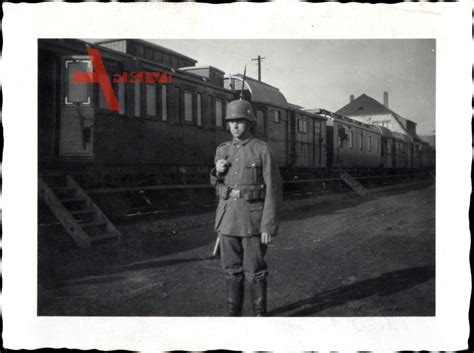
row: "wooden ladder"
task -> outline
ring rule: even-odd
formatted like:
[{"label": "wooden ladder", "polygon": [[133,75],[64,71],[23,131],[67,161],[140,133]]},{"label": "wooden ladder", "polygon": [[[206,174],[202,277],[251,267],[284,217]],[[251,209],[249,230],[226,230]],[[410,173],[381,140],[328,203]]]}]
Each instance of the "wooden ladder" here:
[{"label": "wooden ladder", "polygon": [[346,172],[342,171],[340,174],[340,178],[348,185],[358,194],[361,196],[365,196],[370,192],[360,184],[356,179],[351,176]]},{"label": "wooden ladder", "polygon": [[120,233],[95,203],[90,198],[87,194],[71,176],[67,175],[64,181],[59,185],[50,186],[43,177],[39,177],[38,193],[42,200],[48,205],[52,212],[67,232],[73,239],[78,246],[83,248],[91,245],[91,243],[112,239],[120,239]]}]

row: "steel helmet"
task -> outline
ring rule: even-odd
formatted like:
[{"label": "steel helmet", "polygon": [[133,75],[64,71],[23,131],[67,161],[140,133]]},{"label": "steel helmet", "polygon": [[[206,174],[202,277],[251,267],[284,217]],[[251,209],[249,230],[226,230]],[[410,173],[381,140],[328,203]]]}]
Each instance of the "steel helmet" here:
[{"label": "steel helmet", "polygon": [[256,121],[251,104],[245,100],[235,100],[227,103],[226,115],[225,120],[241,119],[245,119],[254,124]]}]

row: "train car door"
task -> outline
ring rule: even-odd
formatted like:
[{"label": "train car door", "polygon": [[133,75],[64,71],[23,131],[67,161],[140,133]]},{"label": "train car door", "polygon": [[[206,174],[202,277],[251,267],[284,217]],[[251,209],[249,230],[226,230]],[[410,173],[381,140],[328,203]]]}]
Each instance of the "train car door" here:
[{"label": "train car door", "polygon": [[92,106],[92,83],[78,83],[73,80],[73,74],[76,72],[92,72],[92,65],[89,56],[69,56],[62,58],[62,85],[61,89],[62,95],[60,114],[59,141],[59,155],[64,158],[93,157],[93,134],[94,118]]}]

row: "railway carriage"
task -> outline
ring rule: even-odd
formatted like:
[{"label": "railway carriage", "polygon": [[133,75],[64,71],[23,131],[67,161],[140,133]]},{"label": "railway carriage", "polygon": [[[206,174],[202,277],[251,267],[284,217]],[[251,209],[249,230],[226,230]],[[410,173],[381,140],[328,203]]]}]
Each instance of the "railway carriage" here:
[{"label": "railway carriage", "polygon": [[[205,180],[215,152],[215,146],[228,137],[223,121],[227,102],[234,99],[234,92],[223,88],[223,72],[212,67],[207,67],[197,71],[175,67],[179,65],[192,66],[196,61],[162,47],[139,40],[108,41],[102,46],[78,40],[39,40],[39,172],[55,170],[72,174],[85,186],[128,186],[175,182],[184,178]],[[105,94],[99,84],[88,83],[80,84],[71,82],[75,71],[92,72],[91,59],[86,53],[89,47],[98,48],[120,106],[119,111],[110,111]],[[125,73],[161,72],[172,74],[172,82],[168,84],[156,84],[137,79],[132,82],[113,81],[115,76]],[[136,56],[143,53],[144,57]]]},{"label": "railway carriage", "polygon": [[378,129],[371,125],[362,123],[357,121],[328,111],[323,109],[310,109],[310,111],[327,118],[327,167],[336,169],[353,170],[359,173],[370,170],[373,170],[380,167],[381,155],[381,140],[382,134]]},{"label": "railway carriage", "polygon": [[398,132],[392,132],[394,137],[394,156],[395,164],[396,168],[401,169],[408,169],[412,168],[413,164],[412,148],[411,147],[413,144],[413,139],[409,135]]},{"label": "railway carriage", "polygon": [[[94,200],[103,208],[117,210],[118,217],[130,209],[132,204],[142,204],[144,200],[148,207],[166,209],[184,198],[214,203],[213,194],[205,188],[212,165],[216,146],[230,138],[224,118],[228,102],[241,96],[252,103],[257,122],[253,129],[253,135],[268,142],[275,154],[285,180],[323,176],[343,170],[360,175],[378,173],[382,170],[401,170],[434,167],[434,150],[408,135],[356,121],[323,109],[306,109],[288,102],[279,89],[266,83],[240,75],[224,76],[224,72],[213,66],[196,66],[196,60],[153,43],[135,39],[110,40],[91,44],[85,41],[73,39],[39,39],[38,44],[38,169],[40,177],[71,175],[86,192],[95,194]],[[111,109],[111,96],[116,97],[119,109]],[[88,49],[98,50],[100,58],[94,57]],[[104,73],[98,74],[99,63],[103,63]],[[165,193],[173,186],[173,198]],[[88,79],[78,84],[77,75]],[[103,87],[106,80],[111,86],[109,91]]]},{"label": "railway carriage", "polygon": [[287,109],[288,104],[283,94],[276,88],[263,82],[255,80],[249,77],[245,77],[245,81],[243,75],[237,74],[229,77],[225,79],[225,87],[235,92],[236,96],[242,95],[243,98],[251,102],[257,122],[253,131],[253,135],[258,138],[267,141],[270,145],[276,156],[279,165],[283,167],[290,163],[291,157],[289,153],[290,149],[290,128],[291,124]]},{"label": "railway carriage", "polygon": [[396,167],[396,163],[394,149],[394,136],[392,132],[388,128],[377,125],[373,126],[380,131],[381,135],[381,153],[380,168],[385,169],[383,170],[388,170],[392,169]]},{"label": "railway carriage", "polygon": [[287,177],[302,172],[320,170],[326,168],[326,118],[306,111],[302,107],[289,103],[279,89],[268,84],[248,77],[244,80],[242,75],[238,74],[225,79],[225,87],[235,92],[239,97],[243,88],[242,96],[252,103],[257,121],[255,128],[254,135],[259,138],[265,140],[270,144],[276,155],[283,172]]},{"label": "railway carriage", "polygon": [[421,143],[420,146],[421,163],[420,164],[422,169],[434,169],[435,165],[435,149],[432,147],[427,143]]}]

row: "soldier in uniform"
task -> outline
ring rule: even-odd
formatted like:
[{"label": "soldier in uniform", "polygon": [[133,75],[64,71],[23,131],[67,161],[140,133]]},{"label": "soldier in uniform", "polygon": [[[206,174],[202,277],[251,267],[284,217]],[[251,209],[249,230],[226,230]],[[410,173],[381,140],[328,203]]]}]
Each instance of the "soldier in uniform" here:
[{"label": "soldier in uniform", "polygon": [[280,173],[277,163],[268,144],[253,137],[249,128],[256,123],[251,104],[244,100],[236,100],[228,103],[225,120],[228,124],[233,139],[218,146],[215,157],[215,167],[211,173],[211,183],[215,186],[219,201],[216,215],[215,228],[218,233],[220,245],[221,261],[225,276],[227,291],[227,304],[229,316],[240,316],[244,297],[244,278],[249,282],[253,311],[256,316],[266,316],[266,302],[267,284],[266,279],[268,272],[264,258],[267,246],[278,232],[278,210],[282,194]]}]

